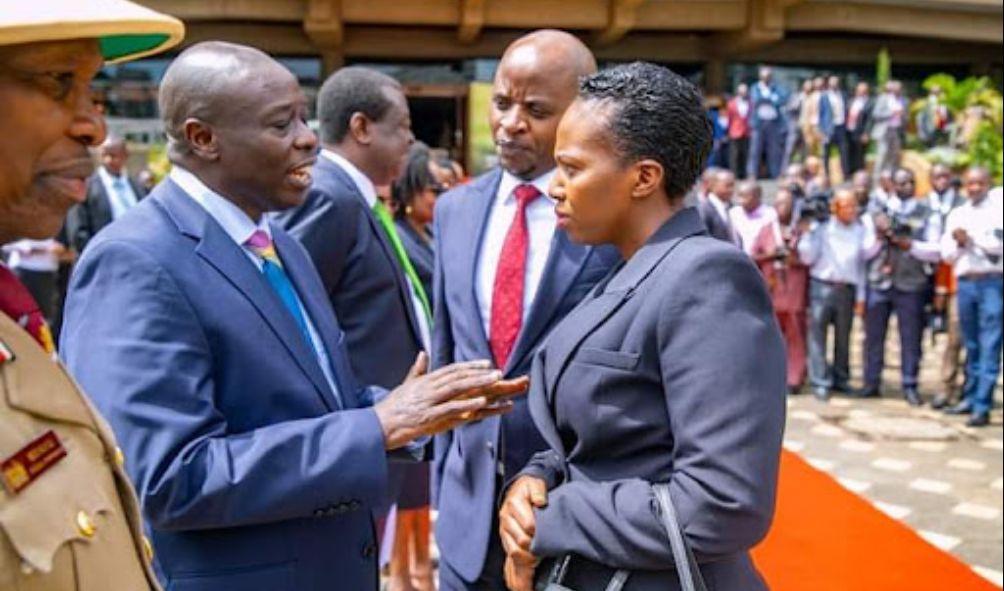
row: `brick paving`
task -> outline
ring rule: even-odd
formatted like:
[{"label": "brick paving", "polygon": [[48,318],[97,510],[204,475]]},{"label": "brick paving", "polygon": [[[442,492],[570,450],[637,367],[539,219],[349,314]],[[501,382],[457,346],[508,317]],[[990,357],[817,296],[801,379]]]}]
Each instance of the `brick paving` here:
[{"label": "brick paving", "polygon": [[[902,399],[900,390],[898,334],[890,327],[883,398],[860,400],[837,396],[824,404],[805,394],[790,397],[785,446],[805,458],[816,467],[834,476],[842,485],[874,503],[877,508],[909,526],[934,545],[958,557],[984,577],[1001,587],[1004,564],[1002,508],[1002,429],[1000,380],[996,392],[991,427],[975,429],[965,427],[965,417],[950,417],[928,407],[911,408]],[[925,353],[921,367],[920,392],[927,401],[940,389],[939,374],[944,336],[932,346],[929,336],[925,336]],[[863,334],[856,325],[852,348],[852,382],[860,385]]]}]

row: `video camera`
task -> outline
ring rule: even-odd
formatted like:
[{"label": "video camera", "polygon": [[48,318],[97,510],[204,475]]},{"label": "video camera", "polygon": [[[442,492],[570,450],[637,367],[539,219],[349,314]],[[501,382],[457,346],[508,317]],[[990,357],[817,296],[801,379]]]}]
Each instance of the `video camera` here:
[{"label": "video camera", "polygon": [[814,193],[806,198],[801,204],[800,217],[813,220],[819,223],[824,223],[828,221],[830,216],[831,210],[830,201],[831,195],[829,191],[823,191]]}]

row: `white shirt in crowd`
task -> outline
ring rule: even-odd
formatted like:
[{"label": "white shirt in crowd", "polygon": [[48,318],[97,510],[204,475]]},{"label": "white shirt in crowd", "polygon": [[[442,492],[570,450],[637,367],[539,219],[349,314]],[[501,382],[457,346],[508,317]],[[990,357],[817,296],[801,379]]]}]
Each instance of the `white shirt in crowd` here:
[{"label": "white shirt in crowd", "polygon": [[[261,271],[264,264],[261,258],[244,244],[258,230],[265,232],[272,240],[272,233],[268,221],[268,216],[263,216],[257,224],[252,220],[237,206],[205,185],[196,176],[178,165],[174,165],[169,176],[171,180],[204,209],[222,228],[233,241],[240,246],[250,261]],[[323,341],[301,299],[297,293],[297,302],[302,316],[305,320],[313,349],[328,384],[335,396],[341,398],[334,379],[329,358]]]},{"label": "white shirt in crowd", "polygon": [[712,192],[707,193],[707,198],[723,222],[727,224],[731,224],[729,213],[729,205],[715,194]]},{"label": "white shirt in crowd", "polygon": [[[990,273],[1004,274],[1002,240],[1000,234],[1004,225],[1004,213],[999,200],[992,199],[989,195],[976,205],[969,201],[951,211],[948,216],[940,243],[941,255],[946,262],[953,264],[954,273],[958,277]],[[956,229],[966,230],[970,241],[961,249],[952,235]]]},{"label": "white shirt in crowd", "polygon": [[861,115],[868,101],[868,96],[855,96],[852,100],[849,111],[849,115],[847,125],[848,129],[852,131],[857,131]]},{"label": "white shirt in crowd", "polygon": [[733,206],[729,213],[729,219],[734,233],[738,239],[741,247],[751,257],[755,240],[765,226],[777,223],[776,210],[772,207],[762,204],[751,212],[747,212],[742,206]]},{"label": "white shirt in crowd", "polygon": [[833,125],[835,126],[845,125],[845,108],[843,96],[840,92],[831,90],[827,94],[831,109]]},{"label": "white shirt in crowd", "polygon": [[868,258],[866,247],[866,229],[862,223],[857,222],[847,225],[832,217],[828,222],[821,224],[814,221],[809,232],[801,237],[797,246],[799,257],[803,263],[810,267],[810,276],[821,281],[836,283],[853,284],[855,288],[857,301],[862,302],[865,296],[866,262]]},{"label": "white shirt in crowd", "polygon": [[[501,181],[492,208],[478,259],[476,291],[485,334],[490,338],[491,312],[495,277],[504,241],[517,211],[517,203],[514,193],[516,187],[526,182],[503,170]],[[540,284],[549,255],[557,221],[555,210],[556,201],[548,195],[548,186],[555,173],[554,169],[528,182],[541,192],[542,196],[531,202],[526,209],[528,236],[528,247],[523,299],[523,322],[525,322]]]},{"label": "white shirt in crowd", "polygon": [[116,177],[111,174],[104,165],[98,168],[98,175],[109,200],[113,220],[119,219],[128,209],[137,204],[138,198],[133,189],[132,185],[124,172]]},{"label": "white shirt in crowd", "polygon": [[38,240],[22,239],[3,246],[3,250],[7,255],[7,264],[10,269],[18,269],[36,272],[56,272],[59,267],[59,258],[57,252],[60,243],[53,239]]},{"label": "white shirt in crowd", "polygon": [[[368,206],[372,210],[378,199],[375,187],[370,179],[349,161],[337,153],[326,149],[321,149],[321,156],[336,164],[346,172],[362,195]],[[423,304],[410,278],[404,273],[404,269],[400,269],[409,286],[409,293],[413,309],[413,313],[418,322],[423,348],[427,351],[431,351],[431,328],[428,321]],[[430,299],[433,294],[427,294]],[[399,263],[395,258],[395,264]]]}]

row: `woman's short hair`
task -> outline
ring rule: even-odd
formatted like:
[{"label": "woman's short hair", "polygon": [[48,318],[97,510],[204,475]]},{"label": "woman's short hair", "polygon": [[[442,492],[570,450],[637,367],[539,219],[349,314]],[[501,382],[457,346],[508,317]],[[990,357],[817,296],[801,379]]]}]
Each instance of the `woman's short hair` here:
[{"label": "woman's short hair", "polygon": [[664,167],[664,186],[671,200],[684,197],[694,184],[703,169],[712,144],[712,131],[710,122],[703,108],[702,94],[692,83],[666,68],[645,62],[636,62],[603,70],[585,77],[580,82],[579,98],[585,101],[600,101],[611,106],[608,124],[614,144],[626,164],[643,159],[654,159]]},{"label": "woman's short hair", "polygon": [[423,143],[416,141],[409,150],[405,167],[402,173],[393,183],[391,189],[392,199],[397,203],[396,214],[399,218],[405,215],[407,207],[413,202],[415,195],[437,183],[430,170],[430,147]]}]

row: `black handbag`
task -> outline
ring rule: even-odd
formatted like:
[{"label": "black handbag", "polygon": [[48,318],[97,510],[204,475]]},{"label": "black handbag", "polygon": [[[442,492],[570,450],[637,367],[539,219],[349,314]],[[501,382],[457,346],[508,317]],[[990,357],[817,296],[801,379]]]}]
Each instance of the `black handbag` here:
[{"label": "black handbag", "polygon": [[[694,555],[680,528],[674,507],[670,499],[668,484],[654,484],[652,488],[660,508],[660,519],[667,533],[680,582],[682,591],[707,591]],[[549,576],[536,586],[537,591],[576,591],[562,584],[566,576],[571,559],[569,554],[555,561]],[[631,572],[625,568],[616,571],[607,584],[606,591],[621,591],[630,578]]]}]

